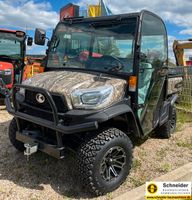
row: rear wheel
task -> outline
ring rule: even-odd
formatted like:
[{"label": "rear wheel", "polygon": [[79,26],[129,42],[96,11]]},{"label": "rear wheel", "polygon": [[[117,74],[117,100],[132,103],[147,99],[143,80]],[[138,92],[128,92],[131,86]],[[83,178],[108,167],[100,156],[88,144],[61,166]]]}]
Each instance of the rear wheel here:
[{"label": "rear wheel", "polygon": [[92,137],[87,139],[80,147],[78,153],[78,168],[81,178],[83,182],[91,192],[97,195],[101,195],[112,191],[120,186],[125,180],[128,174],[132,164],[132,144],[130,140],[126,134],[119,130],[114,128],[111,128],[106,130],[99,133]]},{"label": "rear wheel", "polygon": [[21,142],[17,140],[16,139],[16,133],[18,130],[16,120],[17,119],[13,118],[9,126],[9,138],[12,145],[19,151],[23,152],[25,149],[24,144]]},{"label": "rear wheel", "polygon": [[169,119],[166,123],[159,127],[156,132],[157,132],[157,135],[163,138],[170,138],[172,133],[174,132],[176,128],[176,124],[177,118],[176,110],[175,106],[174,106],[170,108],[171,110],[170,114]]}]

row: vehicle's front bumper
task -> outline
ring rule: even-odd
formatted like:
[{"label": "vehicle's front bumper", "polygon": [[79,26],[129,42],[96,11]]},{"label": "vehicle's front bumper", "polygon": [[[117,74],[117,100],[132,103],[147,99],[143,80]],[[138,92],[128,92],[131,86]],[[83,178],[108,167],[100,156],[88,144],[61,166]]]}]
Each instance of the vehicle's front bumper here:
[{"label": "vehicle's front bumper", "polygon": [[[105,122],[114,117],[123,114],[127,112],[131,112],[131,109],[128,104],[130,100],[126,100],[103,110],[96,111],[90,110],[68,110],[63,116],[73,119],[72,123],[69,123],[69,125],[65,125],[60,117],[56,106],[51,94],[46,90],[39,88],[23,85],[16,85],[13,87],[12,98],[12,104],[10,100],[10,93],[5,94],[5,102],[8,112],[14,116],[17,122],[18,130],[16,134],[16,139],[24,143],[34,143],[38,144],[38,149],[54,157],[59,158],[63,158],[66,149],[67,149],[63,142],[63,135],[87,132],[89,131],[98,129],[100,123]],[[44,119],[44,118],[32,115],[33,114],[23,112],[19,107],[18,102],[16,95],[21,88],[37,92],[43,94],[46,99],[47,99],[51,109],[52,110],[48,112],[52,115],[52,120]],[[26,122],[30,122],[34,124],[38,125],[42,127],[45,127],[54,131],[56,135],[56,140],[52,143],[47,142],[45,138],[38,139],[38,132],[32,131],[28,131],[22,128],[22,120]]]},{"label": "vehicle's front bumper", "polygon": [[65,147],[63,147],[65,146],[59,147],[55,144],[50,144],[45,142],[45,141],[38,139],[37,138],[35,133],[31,134],[33,133],[21,132],[16,132],[16,139],[24,144],[29,144],[34,143],[32,144],[37,144],[39,150],[49,155],[58,159],[62,159],[64,158],[66,154],[68,149]]},{"label": "vehicle's front bumper", "polygon": [[[61,123],[58,117],[58,114],[56,106],[49,92],[45,90],[40,88],[36,88],[28,86],[22,85],[15,85],[13,89],[13,93],[12,97],[13,101],[13,106],[11,103],[9,95],[5,97],[5,102],[7,109],[8,112],[18,119],[20,119],[31,122],[38,125],[57,131],[55,132],[60,132],[66,134],[72,134],[74,133],[87,131],[94,130],[98,128],[98,122],[96,121],[87,122],[73,125],[66,126]],[[29,89],[31,89],[30,90],[39,92],[43,94],[47,99],[50,105],[52,110],[51,112],[53,116],[53,121],[51,121],[38,117],[27,114],[19,111],[17,107],[17,104],[15,95],[17,90],[22,88]]]}]

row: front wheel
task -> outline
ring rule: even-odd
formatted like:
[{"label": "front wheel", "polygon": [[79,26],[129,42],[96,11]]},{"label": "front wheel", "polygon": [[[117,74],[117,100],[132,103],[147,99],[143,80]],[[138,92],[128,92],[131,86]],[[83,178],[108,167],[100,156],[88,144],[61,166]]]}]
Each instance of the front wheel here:
[{"label": "front wheel", "polygon": [[12,145],[19,151],[23,152],[25,149],[24,144],[16,139],[16,133],[18,130],[16,120],[17,119],[13,118],[9,126],[9,138]]},{"label": "front wheel", "polygon": [[129,173],[132,163],[132,143],[126,134],[119,130],[115,128],[111,128],[104,131],[99,132],[85,141],[80,147],[78,153],[78,167],[81,178],[83,182],[89,190],[97,195],[101,195],[112,191],[120,186],[125,180]]}]

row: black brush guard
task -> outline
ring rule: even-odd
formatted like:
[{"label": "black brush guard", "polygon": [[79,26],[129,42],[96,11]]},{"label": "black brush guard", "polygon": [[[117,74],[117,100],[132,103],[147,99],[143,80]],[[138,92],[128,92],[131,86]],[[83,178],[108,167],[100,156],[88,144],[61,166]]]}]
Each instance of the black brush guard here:
[{"label": "black brush guard", "polygon": [[[63,156],[65,148],[63,145],[62,136],[62,134],[72,134],[76,133],[89,131],[98,129],[98,124],[96,121],[94,122],[81,123],[81,124],[67,126],[63,125],[58,116],[57,108],[53,99],[51,95],[47,90],[40,88],[18,84],[17,84],[13,87],[12,94],[4,87],[5,85],[1,79],[0,80],[0,93],[4,95],[5,97],[5,102],[7,110],[10,114],[14,116],[17,122],[18,130],[16,134],[16,139],[24,143],[31,142],[39,143],[38,144],[38,149],[54,157],[58,158],[62,158],[65,156]],[[47,100],[51,108],[51,112],[53,117],[53,121],[46,120],[42,118],[36,117],[19,111],[16,98],[16,94],[19,90],[23,89],[40,93],[44,95],[44,96]],[[20,128],[19,121],[20,119],[23,120],[54,130],[56,134],[57,144],[55,145],[47,144],[46,142],[36,139],[35,135],[31,134],[27,134],[26,131],[22,131]],[[12,97],[13,105],[12,105],[11,101],[11,97]]]}]

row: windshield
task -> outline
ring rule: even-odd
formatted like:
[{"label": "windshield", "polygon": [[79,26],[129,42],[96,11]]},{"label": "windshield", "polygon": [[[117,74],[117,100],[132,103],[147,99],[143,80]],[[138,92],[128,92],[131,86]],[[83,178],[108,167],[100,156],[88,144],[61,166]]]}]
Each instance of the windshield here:
[{"label": "windshield", "polygon": [[110,22],[104,23],[104,22],[92,24],[83,22],[83,23],[70,24],[66,23],[60,23],[57,27],[53,36],[49,51],[47,66],[49,68],[78,68],[85,69],[108,72],[116,72],[131,73],[133,70],[134,46],[135,42],[135,34],[136,18],[131,18],[124,21],[114,22],[116,23]]},{"label": "windshield", "polygon": [[22,50],[21,50],[23,38],[19,38],[13,33],[0,32],[0,58],[4,58],[17,59],[21,58],[22,54]]}]

